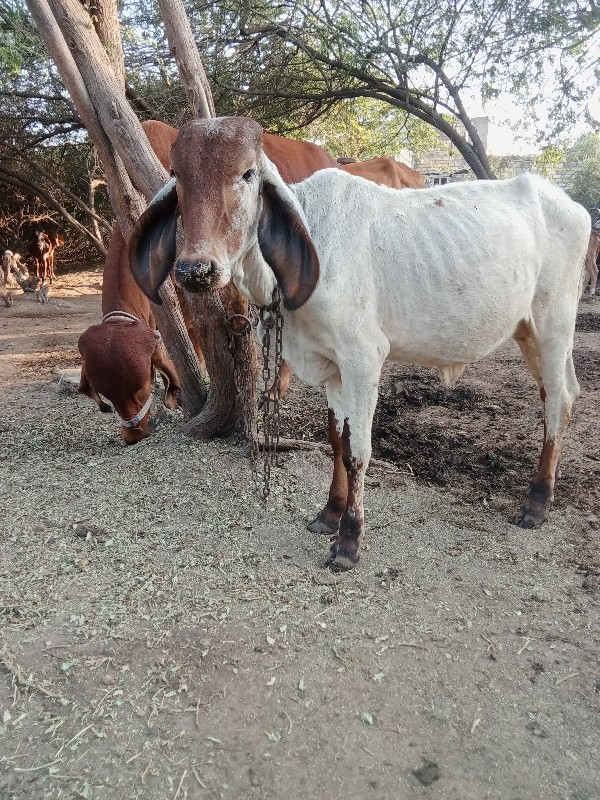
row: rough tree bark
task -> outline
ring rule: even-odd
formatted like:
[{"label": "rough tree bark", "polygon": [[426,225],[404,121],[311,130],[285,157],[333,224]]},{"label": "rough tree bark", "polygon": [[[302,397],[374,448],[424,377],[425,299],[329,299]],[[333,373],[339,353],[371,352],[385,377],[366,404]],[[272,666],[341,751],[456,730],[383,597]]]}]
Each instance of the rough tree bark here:
[{"label": "rough tree bark", "polygon": [[194,116],[201,118],[210,118],[215,116],[215,109],[211,91],[205,71],[196,46],[188,16],[181,0],[158,0],[159,6],[171,52],[174,56],[187,97]]},{"label": "rough tree bark", "polygon": [[114,0],[94,0],[93,21],[98,37],[106,52],[113,69],[117,82],[125,92],[125,76],[124,57],[117,6]]},{"label": "rough tree bark", "polygon": [[[255,340],[250,329],[241,335],[235,335],[227,321],[232,314],[249,315],[249,304],[231,283],[223,292],[197,295],[185,292],[187,305],[192,310],[196,332],[200,342],[211,381],[208,400],[201,413],[187,423],[186,433],[199,438],[206,438],[233,433],[237,440],[254,446],[256,435],[256,389],[257,365]],[[214,117],[214,105],[210,89],[182,0],[158,0],[171,52],[175,58],[193,115],[199,118]]]},{"label": "rough tree bark", "polygon": [[[95,178],[90,174],[88,184],[88,206],[93,213],[95,212],[95,207],[96,189],[100,186],[105,185],[106,181],[102,179]],[[99,240],[101,240],[101,235],[96,216],[92,216],[91,219],[92,230]]]},{"label": "rough tree bark", "polygon": [[[127,237],[145,205],[139,192],[148,200],[162,187],[168,177],[153,152],[134,113],[128,104],[114,72],[107,53],[102,46],[88,14],[77,0],[27,0],[29,9],[52,57],[82,121],[95,145],[106,172],[111,203],[124,233]],[[199,362],[192,348],[172,285],[168,281],[161,290],[162,307],[154,306],[153,310],[168,350],[176,365],[182,384],[182,399],[185,411],[193,415],[197,414],[204,403],[206,394]]]}]

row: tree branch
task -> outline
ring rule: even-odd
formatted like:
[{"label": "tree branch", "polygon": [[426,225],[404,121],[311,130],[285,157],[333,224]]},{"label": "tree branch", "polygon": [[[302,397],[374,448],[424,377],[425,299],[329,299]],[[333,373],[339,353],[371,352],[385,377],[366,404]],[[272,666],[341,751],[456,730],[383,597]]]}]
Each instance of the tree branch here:
[{"label": "tree branch", "polygon": [[65,220],[68,224],[77,230],[89,240],[102,256],[106,257],[106,249],[101,241],[100,241],[84,226],[67,212],[61,204],[39,187],[22,177],[3,168],[0,168],[0,181],[8,185],[19,188],[25,191],[29,194],[42,199],[48,206],[58,212]]}]

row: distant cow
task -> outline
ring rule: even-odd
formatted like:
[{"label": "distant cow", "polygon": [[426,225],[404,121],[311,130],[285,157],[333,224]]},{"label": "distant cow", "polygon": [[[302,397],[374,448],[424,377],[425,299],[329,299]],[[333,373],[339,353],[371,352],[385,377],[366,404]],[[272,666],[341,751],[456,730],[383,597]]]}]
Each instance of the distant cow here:
[{"label": "distant cow", "polygon": [[590,286],[590,296],[594,296],[595,294],[599,271],[598,268],[598,258],[600,254],[600,223],[596,222],[590,235],[586,257],[583,290],[589,282]]},{"label": "distant cow", "polygon": [[389,157],[377,157],[368,160],[344,163],[340,163],[341,169],[350,174],[362,177],[380,185],[396,189],[413,188],[424,188],[425,180],[422,174],[403,163]]},{"label": "distant cow", "polygon": [[49,229],[45,229],[37,227],[32,230],[27,239],[27,247],[29,255],[33,258],[38,279],[43,283],[48,281],[52,283],[55,276],[54,267],[54,253],[57,247],[63,244],[64,240],[55,230]]}]

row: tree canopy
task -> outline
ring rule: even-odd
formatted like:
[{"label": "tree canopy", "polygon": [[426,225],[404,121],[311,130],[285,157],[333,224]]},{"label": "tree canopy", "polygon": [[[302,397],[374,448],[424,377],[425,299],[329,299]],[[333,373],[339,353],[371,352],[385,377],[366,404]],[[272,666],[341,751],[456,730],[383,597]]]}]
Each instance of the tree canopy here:
[{"label": "tree canopy", "polygon": [[[450,138],[478,177],[491,176],[491,169],[484,150],[465,110],[464,92],[478,91],[485,102],[507,91],[527,109],[528,120],[535,121],[535,110],[542,102],[552,105],[551,124],[544,133],[548,141],[563,135],[575,120],[589,115],[585,99],[597,83],[600,10],[590,3],[550,0],[461,0],[407,0],[398,3],[385,0],[312,0],[299,4],[293,0],[274,4],[259,2],[244,3],[237,11],[236,23],[241,31],[235,56],[244,79],[229,83],[228,89],[240,88],[255,102],[268,97],[286,99],[292,112],[315,117],[347,97],[374,97],[430,124]],[[458,133],[454,123],[461,122],[467,131],[467,138]],[[230,14],[235,16],[237,3],[232,3]]]},{"label": "tree canopy", "polygon": [[[578,119],[597,127],[586,102],[599,79],[600,10],[593,2],[576,0],[406,0],[397,3],[386,0],[285,0],[273,4],[264,0],[228,0],[217,4],[203,0],[189,0],[186,6],[219,114],[249,114],[276,133],[318,140],[334,154],[365,158],[378,154],[424,149],[436,128],[453,142],[477,177],[493,177],[493,169],[465,108],[465,96],[479,93],[483,101],[491,101],[505,91],[524,108],[524,119],[535,125],[541,106],[552,107],[549,122],[539,133],[543,146],[563,141]],[[51,194],[62,209],[87,228],[90,240],[102,247],[90,206],[96,163],[82,126],[22,0],[13,0],[0,6],[0,185],[2,206],[16,197],[34,210],[47,205],[43,193]],[[177,126],[190,114],[156,3],[123,0],[120,16],[128,96],[139,116],[160,118]],[[65,153],[73,157],[72,167],[56,166]],[[101,217],[111,213],[100,200]]]}]

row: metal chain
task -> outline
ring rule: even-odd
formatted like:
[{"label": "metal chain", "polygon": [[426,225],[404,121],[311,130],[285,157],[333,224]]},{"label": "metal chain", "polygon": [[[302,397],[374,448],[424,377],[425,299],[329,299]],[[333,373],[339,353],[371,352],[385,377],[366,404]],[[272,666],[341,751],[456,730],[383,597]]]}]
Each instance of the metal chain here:
[{"label": "metal chain", "polygon": [[[263,386],[262,425],[263,440],[261,449],[263,478],[262,485],[262,498],[265,503],[270,493],[271,466],[279,464],[277,458],[277,450],[279,441],[280,421],[280,373],[282,358],[282,336],[284,320],[280,308],[280,293],[276,287],[273,292],[271,305],[259,308],[259,319],[264,331],[262,342],[262,382]],[[275,359],[274,363],[275,379],[272,383],[271,369],[269,361],[272,333],[273,329],[275,334]],[[258,482],[257,459],[252,466]],[[257,419],[257,434],[260,427]],[[273,390],[271,394],[271,385]]]},{"label": "metal chain", "polygon": [[[262,464],[262,488],[259,493],[265,503],[270,493],[271,465],[279,466],[278,449],[280,430],[280,407],[281,373],[284,319],[280,307],[281,300],[279,290],[275,288],[272,295],[272,301],[269,305],[260,307],[256,317],[252,308],[247,316],[239,314],[232,315],[227,320],[230,332],[234,336],[244,336],[260,322],[263,328],[262,349],[262,425],[258,414],[256,423],[257,427],[256,436],[251,436],[252,431],[246,430],[247,438],[252,442],[251,459],[255,488],[259,494],[258,462],[260,453]],[[274,364],[275,378],[273,382],[269,360],[273,330],[275,341]],[[262,445],[259,450],[258,441],[262,428]]]}]

